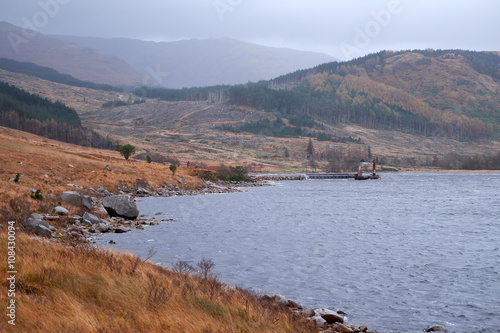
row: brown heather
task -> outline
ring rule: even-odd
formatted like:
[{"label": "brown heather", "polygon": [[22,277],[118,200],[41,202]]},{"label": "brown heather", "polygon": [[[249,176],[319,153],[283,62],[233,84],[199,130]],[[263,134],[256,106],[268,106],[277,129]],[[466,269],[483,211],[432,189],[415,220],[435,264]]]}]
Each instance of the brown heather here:
[{"label": "brown heather", "polygon": [[[92,188],[96,189],[101,186],[114,193],[119,193],[118,188],[126,187],[130,189],[140,186],[156,189],[169,184],[173,184],[185,190],[195,189],[200,187],[202,180],[191,175],[192,170],[180,167],[173,178],[169,165],[132,161],[126,161],[118,152],[88,148],[47,139],[28,133],[0,127],[0,223],[14,219],[20,222],[32,212],[49,213],[58,202],[60,193],[66,191],[77,190],[67,184],[75,184],[85,189],[77,191],[96,197],[96,194],[88,189]],[[41,201],[30,199],[30,189],[40,190],[46,199]],[[15,178],[17,173],[21,175],[19,184],[8,180]],[[72,214],[77,214],[79,209],[75,207],[67,207]],[[185,179],[182,184],[177,181],[181,178]]]}]

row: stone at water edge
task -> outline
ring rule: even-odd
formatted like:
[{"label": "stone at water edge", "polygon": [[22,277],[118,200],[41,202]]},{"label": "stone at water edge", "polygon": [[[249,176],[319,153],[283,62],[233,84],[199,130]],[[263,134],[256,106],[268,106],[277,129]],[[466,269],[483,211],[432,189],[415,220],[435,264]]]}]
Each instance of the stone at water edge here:
[{"label": "stone at water edge", "polygon": [[302,306],[298,303],[294,301],[290,300],[288,300],[287,306],[291,308],[302,309]]},{"label": "stone at water edge", "polygon": [[141,195],[149,195],[150,193],[147,189],[140,187],[138,189],[137,187],[136,194]]},{"label": "stone at water edge", "polygon": [[270,292],[263,296],[263,298],[272,300],[279,304],[286,305],[288,305],[288,299],[282,295],[281,294],[277,294]]},{"label": "stone at water edge", "polygon": [[118,233],[125,233],[131,231],[131,230],[132,229],[121,226],[118,226],[113,229],[113,232]]},{"label": "stone at water edge", "polygon": [[336,312],[332,310],[328,309],[315,309],[314,311],[316,316],[320,316],[327,321],[328,324],[338,323],[342,323],[344,322],[344,318]]},{"label": "stone at water edge", "polygon": [[353,331],[353,330],[346,326],[342,324],[338,323],[336,323],[332,328],[338,333],[352,333]]},{"label": "stone at water edge", "polygon": [[315,316],[308,318],[308,319],[314,322],[316,326],[316,327],[321,328],[327,325],[326,319],[325,321],[321,316]]},{"label": "stone at water edge", "polygon": [[100,223],[92,225],[92,231],[96,233],[104,233],[110,231],[110,230],[112,227],[113,226],[109,223],[105,221]]},{"label": "stone at water edge", "polygon": [[121,217],[132,220],[137,218],[139,214],[139,211],[133,197],[126,195],[116,195],[103,198],[102,201],[103,206],[111,217]]},{"label": "stone at water edge", "polygon": [[430,328],[424,331],[429,332],[434,332],[438,331],[443,332],[448,332],[448,331],[444,326],[440,325],[435,325]]},{"label": "stone at water edge", "polygon": [[85,212],[83,216],[82,221],[84,224],[91,225],[99,224],[100,223],[104,221],[94,215],[87,212]]}]

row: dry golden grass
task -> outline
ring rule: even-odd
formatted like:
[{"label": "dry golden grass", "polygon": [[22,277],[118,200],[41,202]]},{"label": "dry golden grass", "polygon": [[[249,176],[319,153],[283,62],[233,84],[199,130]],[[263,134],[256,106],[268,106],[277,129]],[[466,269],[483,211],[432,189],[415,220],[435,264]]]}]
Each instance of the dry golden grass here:
[{"label": "dry golden grass", "polygon": [[[13,332],[258,332],[314,332],[307,322],[293,319],[289,310],[261,300],[251,293],[243,290],[224,290],[224,286],[213,277],[203,279],[172,271],[147,263],[131,255],[107,252],[84,244],[64,245],[29,236],[18,229],[16,243],[16,326],[12,327],[6,320],[0,321],[0,331]],[[184,189],[197,189],[203,182],[190,174],[193,170],[180,168],[173,177],[168,165],[124,160],[117,152],[86,148],[45,139],[28,133],[0,128],[0,221],[16,220],[17,226],[32,212],[49,213],[56,204],[62,191],[75,189],[66,184],[76,184],[84,187],[83,193],[94,194],[87,189],[102,186],[113,192],[117,192],[117,186],[134,187],[135,182],[146,183],[156,188],[170,182]],[[1,285],[0,299],[8,299],[7,265],[0,265]],[[46,199],[41,201],[30,198],[30,188],[40,189]],[[7,252],[6,223],[0,234],[0,248]],[[21,173],[20,183],[8,181]],[[68,207],[73,214],[78,214],[78,207]],[[183,177],[184,183],[176,182]]]},{"label": "dry golden grass", "polygon": [[[131,255],[115,253],[87,245],[62,245],[26,235],[18,231],[16,237],[16,315],[15,327],[9,325],[5,319],[0,322],[0,331],[5,332],[201,332],[316,332],[307,320],[294,318],[289,310],[268,301],[262,300],[251,293],[240,289],[227,290],[214,278],[206,279],[167,269],[145,262]],[[1,298],[6,300],[8,288],[6,264],[0,267],[1,277]],[[4,231],[0,235],[0,249],[7,250],[7,236]]]},{"label": "dry golden grass", "polygon": [[[31,211],[45,212],[50,201],[51,194],[55,195],[51,203],[57,203],[58,196],[62,191],[76,190],[67,184],[77,184],[85,189],[80,192],[96,196],[88,189],[102,186],[111,192],[118,193],[118,186],[125,186],[129,188],[134,188],[136,183],[147,184],[156,189],[166,184],[172,183],[182,189],[190,190],[198,188],[202,185],[202,180],[191,175],[192,170],[180,167],[173,177],[168,165],[133,161],[126,161],[118,152],[82,147],[50,140],[28,133],[0,127],[0,210],[6,207],[11,199],[16,198],[24,199],[29,202]],[[30,199],[30,189],[40,190],[43,195],[49,200],[39,201]],[[8,180],[14,178],[18,172],[21,176],[19,184]],[[183,177],[182,184],[177,181]]]}]

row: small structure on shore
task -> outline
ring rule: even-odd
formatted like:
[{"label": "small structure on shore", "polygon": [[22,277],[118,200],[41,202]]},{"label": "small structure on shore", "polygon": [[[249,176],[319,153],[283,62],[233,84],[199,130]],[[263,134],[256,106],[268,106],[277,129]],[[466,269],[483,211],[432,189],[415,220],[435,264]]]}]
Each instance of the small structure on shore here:
[{"label": "small structure on shore", "polygon": [[361,180],[376,179],[380,179],[380,177],[376,172],[376,161],[374,157],[373,161],[371,174],[366,175],[362,172],[367,169],[371,163],[363,160],[360,161],[360,164],[358,172],[355,176],[354,180]]}]

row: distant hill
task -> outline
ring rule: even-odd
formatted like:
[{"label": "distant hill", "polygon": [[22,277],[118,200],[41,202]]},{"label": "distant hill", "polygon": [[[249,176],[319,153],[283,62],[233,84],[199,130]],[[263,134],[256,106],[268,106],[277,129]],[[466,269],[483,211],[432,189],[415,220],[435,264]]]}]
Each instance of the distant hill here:
[{"label": "distant hill", "polygon": [[228,38],[208,39],[195,39],[172,42],[150,42],[131,39],[115,38],[111,39],[88,37],[64,36],[52,36],[62,40],[98,50],[124,59],[138,71],[147,76],[150,84],[159,85],[170,88],[196,87],[229,84],[239,84],[251,81],[256,82],[262,80],[266,80],[301,69],[313,67],[326,62],[337,60],[325,54],[280,48],[267,47],[243,42]]},{"label": "distant hill", "polygon": [[87,47],[82,47],[75,44],[56,39],[31,31],[27,33],[21,28],[5,22],[0,22],[0,58],[7,58],[22,62],[29,62],[38,65],[52,68],[61,73],[68,74],[78,79],[101,84],[132,86],[142,84],[144,76],[136,71],[122,59],[101,52]]},{"label": "distant hill", "polygon": [[82,87],[100,90],[117,90],[122,91],[121,89],[117,89],[111,86],[112,85],[98,84],[87,81],[83,81],[75,78],[68,74],[62,74],[51,68],[36,65],[32,63],[24,62],[20,62],[10,59],[4,58],[0,58],[0,69],[14,73],[19,73],[40,78],[48,81],[65,84],[77,87]]},{"label": "distant hill", "polygon": [[233,87],[228,91],[230,104],[249,106],[273,112],[287,118],[303,115],[332,124],[356,124],[375,129],[385,129],[430,136],[445,136],[460,140],[468,140],[481,138],[500,139],[500,56],[495,52],[478,52],[458,50],[415,50],[396,52],[384,51],[347,62],[333,62],[320,65],[311,69],[298,71],[263,83]]}]

